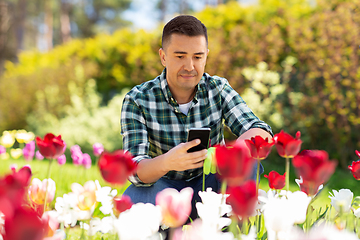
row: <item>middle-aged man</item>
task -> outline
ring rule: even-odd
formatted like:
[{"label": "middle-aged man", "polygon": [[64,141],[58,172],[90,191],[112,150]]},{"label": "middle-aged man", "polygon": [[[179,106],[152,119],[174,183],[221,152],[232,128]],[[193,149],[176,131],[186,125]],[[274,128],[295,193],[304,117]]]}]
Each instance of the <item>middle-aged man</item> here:
[{"label": "middle-aged man", "polygon": [[[209,52],[208,47],[207,29],[197,18],[187,15],[181,15],[172,19],[164,26],[162,38],[162,47],[159,51],[161,63],[165,68],[161,74],[154,79],[134,87],[125,97],[122,108],[121,119],[121,127],[124,150],[128,151],[134,156],[134,160],[138,162],[137,173],[129,179],[132,183],[124,193],[130,197],[134,203],[142,202],[155,204],[155,198],[157,193],[165,188],[174,188],[180,190],[186,187],[192,187],[194,191],[193,203],[200,200],[198,194],[202,187],[202,170],[203,162],[207,155],[207,150],[188,153],[189,149],[199,144],[200,140],[187,141],[187,130],[194,127],[198,128],[205,127],[211,128],[210,140],[211,146],[224,143],[223,128],[225,123],[239,139],[248,139],[257,135],[270,139],[272,135],[271,128],[265,123],[258,119],[235,90],[231,87],[226,79],[204,73],[207,57]],[[210,187],[216,192],[219,188],[219,181],[211,174],[206,177],[206,188]],[[192,211],[192,217],[196,216],[196,212]]]}]

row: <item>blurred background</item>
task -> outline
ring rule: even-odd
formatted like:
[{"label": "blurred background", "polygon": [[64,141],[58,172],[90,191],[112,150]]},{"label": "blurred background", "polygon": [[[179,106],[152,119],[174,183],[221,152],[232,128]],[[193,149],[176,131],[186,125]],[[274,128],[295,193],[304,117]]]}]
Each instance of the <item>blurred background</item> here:
[{"label": "blurred background", "polygon": [[[133,86],[154,78],[163,70],[157,53],[161,45],[161,33],[164,23],[178,14],[192,14],[199,18],[208,28],[210,50],[206,70],[210,74],[227,78],[258,116],[273,128],[274,134],[283,130],[294,136],[297,131],[301,131],[303,143],[302,149],[317,149],[326,150],[331,158],[339,161],[339,168],[345,169],[356,157],[355,150],[360,148],[360,0],[206,0],[4,0],[0,0],[0,133],[5,130],[25,129],[43,137],[47,132],[62,135],[68,146],[77,144],[91,152],[93,142],[100,142],[109,150],[122,148],[120,132],[120,112],[123,96]],[[270,161],[284,161],[275,154]]]}]

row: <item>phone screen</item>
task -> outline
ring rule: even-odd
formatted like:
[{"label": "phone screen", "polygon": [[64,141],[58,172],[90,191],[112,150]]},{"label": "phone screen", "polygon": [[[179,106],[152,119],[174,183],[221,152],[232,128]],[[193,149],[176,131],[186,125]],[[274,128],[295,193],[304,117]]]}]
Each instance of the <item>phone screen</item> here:
[{"label": "phone screen", "polygon": [[190,128],[188,132],[188,141],[191,141],[195,139],[200,139],[201,141],[201,143],[200,144],[189,149],[188,152],[194,152],[199,151],[203,149],[207,149],[209,146],[209,141],[211,128]]}]

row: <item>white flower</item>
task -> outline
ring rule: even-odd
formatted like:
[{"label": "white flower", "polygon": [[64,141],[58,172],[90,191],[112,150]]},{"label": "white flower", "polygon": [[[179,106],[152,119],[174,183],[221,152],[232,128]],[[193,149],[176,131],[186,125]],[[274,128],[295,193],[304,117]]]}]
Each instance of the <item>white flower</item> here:
[{"label": "white flower", "polygon": [[67,194],[64,194],[63,197],[58,197],[56,198],[55,209],[57,211],[58,215],[58,220],[59,222],[63,222],[65,226],[71,225],[73,227],[76,223],[78,219],[77,213],[75,209],[76,207],[77,202],[77,198],[75,194],[71,193]]},{"label": "white flower", "polygon": [[99,208],[102,213],[106,215],[112,213],[113,209],[113,198],[117,195],[117,191],[116,189],[112,190],[111,187],[105,186],[106,187],[101,187],[98,180],[95,180],[96,187],[97,189],[95,192],[96,197],[96,201],[101,203],[102,206]]},{"label": "white flower", "polygon": [[356,235],[356,234],[345,229],[341,230],[338,229],[335,225],[326,223],[328,224],[322,224],[318,226],[315,226],[311,228],[308,234],[305,234],[301,231],[296,231],[292,232],[292,236],[291,240],[320,240],[318,239],[325,240],[337,240],[341,239],[352,240],[359,240]]},{"label": "white flower", "polygon": [[[172,239],[173,240],[193,240],[191,239],[202,240],[233,240],[235,239],[233,234],[229,232],[224,233],[220,231],[208,231],[209,229],[205,226],[204,228],[204,224],[203,219],[197,219],[190,224],[192,225],[186,225],[182,228],[177,228],[174,232]],[[250,240],[254,240],[254,237],[253,239]]]},{"label": "white flower", "polygon": [[355,210],[354,211],[354,215],[358,218],[360,218],[360,208],[359,208]]},{"label": "white flower", "polygon": [[91,228],[88,224],[82,222],[80,223],[80,227],[83,228],[88,231],[89,236],[92,236],[96,234],[96,232],[100,232],[104,234],[106,233],[113,232],[114,230],[114,224],[115,220],[114,217],[105,217],[101,219],[99,218],[95,218],[90,221]]},{"label": "white flower", "polygon": [[115,229],[118,233],[121,240],[143,240],[148,238],[158,233],[159,227],[162,219],[161,210],[159,206],[155,206],[149,203],[138,203],[133,205],[130,209],[125,211],[120,214],[118,219],[115,222]]},{"label": "white flower", "polygon": [[340,189],[339,191],[333,190],[333,194],[329,193],[330,194],[329,198],[331,199],[331,204],[335,209],[338,212],[342,211],[341,210],[346,213],[347,212],[349,212],[351,208],[351,204],[353,199],[353,193],[348,189]]},{"label": "white flower", "polygon": [[287,194],[287,198],[291,207],[291,211],[293,215],[295,224],[299,224],[303,223],[306,219],[306,217],[308,206],[311,201],[311,197],[307,196],[307,194],[301,191],[297,191],[292,193],[291,192]]},{"label": "white flower", "polygon": [[285,239],[290,233],[290,231],[293,226],[295,222],[295,219],[292,212],[292,207],[289,201],[285,198],[280,198],[273,196],[269,194],[269,198],[264,207],[264,214],[263,212],[265,222],[265,226],[267,230],[268,236],[268,240],[279,239]]},{"label": "white flower", "polygon": [[[263,213],[263,208],[265,204],[265,203],[267,200],[267,194],[264,190],[260,189],[258,189],[258,201],[254,210],[253,214],[251,216],[261,215],[262,211]],[[269,191],[271,191],[270,189]]]},{"label": "white flower", "polygon": [[199,217],[203,220],[203,226],[207,226],[211,230],[215,230],[219,231],[225,226],[230,225],[231,221],[229,218],[221,218],[226,214],[230,213],[232,209],[230,205],[226,204],[226,199],[229,195],[218,194],[215,192],[213,192],[211,188],[208,188],[206,192],[199,191],[199,195],[203,202],[196,202],[196,206]]}]

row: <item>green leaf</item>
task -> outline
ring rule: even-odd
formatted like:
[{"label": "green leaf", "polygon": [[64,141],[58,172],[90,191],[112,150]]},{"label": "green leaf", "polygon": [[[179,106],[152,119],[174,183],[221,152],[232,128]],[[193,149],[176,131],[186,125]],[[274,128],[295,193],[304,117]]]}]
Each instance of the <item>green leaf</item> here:
[{"label": "green leaf", "polygon": [[360,196],[356,196],[358,197],[355,197],[352,203],[352,207],[360,207]]},{"label": "green leaf", "polygon": [[214,147],[210,147],[208,150],[207,157],[204,161],[203,170],[206,175],[208,175],[210,172],[214,174],[215,173],[216,173],[215,156],[215,149]]}]

